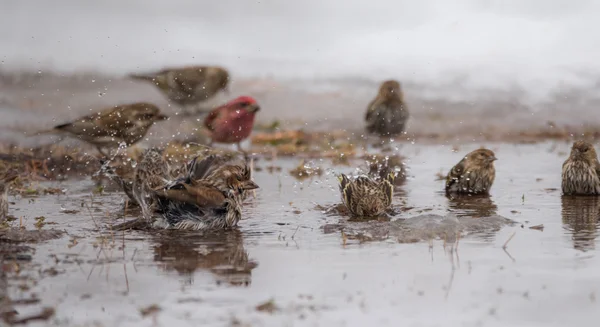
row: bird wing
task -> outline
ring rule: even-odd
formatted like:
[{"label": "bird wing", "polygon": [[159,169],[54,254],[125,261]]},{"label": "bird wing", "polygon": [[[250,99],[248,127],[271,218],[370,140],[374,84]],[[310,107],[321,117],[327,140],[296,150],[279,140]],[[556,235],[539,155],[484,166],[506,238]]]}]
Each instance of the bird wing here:
[{"label": "bird wing", "polygon": [[195,67],[192,69],[183,69],[175,71],[176,75],[175,82],[179,85],[181,89],[192,92],[195,89],[206,82],[206,67]]},{"label": "bird wing", "polygon": [[380,105],[379,104],[378,98],[372,100],[367,107],[367,111],[365,116],[365,120],[368,122],[370,122],[371,121],[373,116],[378,109]]},{"label": "bird wing", "polygon": [[225,114],[226,116],[226,111],[227,107],[223,106],[220,106],[211,111],[207,116],[204,121],[204,123],[205,127],[211,131],[214,131],[215,122],[218,122]]},{"label": "bird wing", "polygon": [[446,181],[446,190],[447,190],[460,179],[463,174],[465,170],[466,159],[463,159],[451,169],[447,176]]},{"label": "bird wing", "polygon": [[220,164],[226,161],[223,157],[214,154],[206,157],[198,161],[198,157],[194,158],[188,170],[188,176],[191,181],[196,181],[207,177],[211,171],[212,171]]},{"label": "bird wing", "polygon": [[121,136],[129,128],[134,126],[135,123],[125,117],[124,106],[115,106],[115,107],[104,110],[100,112],[84,116],[72,122],[56,126],[55,129],[67,131],[76,134],[87,134],[97,136]]},{"label": "bird wing", "polygon": [[179,184],[183,187],[172,187],[174,188],[160,190],[156,192],[158,196],[165,198],[172,201],[182,202],[195,205],[206,208],[222,206],[226,198],[223,193],[212,187],[198,183],[196,185],[192,186],[188,184]]}]

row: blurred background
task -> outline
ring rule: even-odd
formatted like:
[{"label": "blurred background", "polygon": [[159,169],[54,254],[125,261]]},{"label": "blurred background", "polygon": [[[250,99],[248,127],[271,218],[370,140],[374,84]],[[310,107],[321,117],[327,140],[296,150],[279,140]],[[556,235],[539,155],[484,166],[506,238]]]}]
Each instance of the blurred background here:
[{"label": "blurred background", "polygon": [[[71,110],[146,99],[164,106],[166,102],[152,86],[118,79],[131,72],[141,72],[193,64],[213,64],[225,66],[232,74],[234,96],[245,92],[260,100],[264,109],[257,119],[265,123],[277,119],[321,129],[334,122],[351,129],[360,129],[365,108],[382,80],[393,78],[402,81],[413,118],[408,131],[426,128],[447,129],[450,134],[463,127],[483,128],[482,112],[499,126],[521,129],[557,121],[572,124],[590,123],[584,114],[593,112],[599,103],[597,91],[600,79],[600,32],[597,14],[600,10],[599,1],[530,0],[526,1],[475,0],[445,1],[372,0],[368,2],[359,0],[251,1],[145,0],[86,2],[71,0],[44,2],[29,0],[3,0],[0,15],[0,71],[5,76],[0,97],[4,109],[17,106],[39,108],[52,102],[56,121],[78,116],[61,117],[59,108],[67,107]],[[15,85],[24,72],[35,74],[59,74],[61,79],[43,83]],[[50,94],[57,84],[64,93],[52,98]],[[75,95],[74,88],[89,92],[89,98]],[[73,84],[64,79],[85,76]],[[214,103],[222,103],[227,98],[217,97]],[[42,92],[46,103],[39,103]]]}]

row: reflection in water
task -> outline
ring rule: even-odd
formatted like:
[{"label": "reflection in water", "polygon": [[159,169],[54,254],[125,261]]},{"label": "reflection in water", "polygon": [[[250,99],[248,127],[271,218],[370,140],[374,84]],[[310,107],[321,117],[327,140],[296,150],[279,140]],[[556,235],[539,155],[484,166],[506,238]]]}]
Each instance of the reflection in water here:
[{"label": "reflection in water", "polygon": [[574,248],[583,251],[595,249],[595,240],[599,223],[600,213],[600,197],[590,196],[562,196],[562,218],[564,226],[572,235],[573,244]]},{"label": "reflection in water", "polygon": [[480,195],[457,194],[453,195],[446,195],[449,201],[449,208],[459,217],[471,217],[478,218],[489,217],[497,214],[497,206],[488,195]]},{"label": "reflection in water", "polygon": [[193,233],[186,234],[182,233],[162,234],[154,239],[158,243],[154,247],[154,260],[161,263],[161,267],[168,271],[174,270],[186,277],[186,283],[192,284],[195,271],[199,269],[211,271],[217,278],[217,283],[226,282],[232,285],[249,285],[251,281],[251,271],[257,266],[256,262],[249,260],[248,254],[244,248],[242,234],[237,230],[230,230],[203,234]]}]

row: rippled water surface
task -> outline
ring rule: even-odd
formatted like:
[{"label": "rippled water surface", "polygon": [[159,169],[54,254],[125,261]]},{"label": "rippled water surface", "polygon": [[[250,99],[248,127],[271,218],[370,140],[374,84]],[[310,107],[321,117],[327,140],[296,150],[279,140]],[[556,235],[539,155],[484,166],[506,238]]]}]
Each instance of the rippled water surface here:
[{"label": "rippled water surface", "polygon": [[[355,223],[324,209],[340,203],[334,172],[352,173],[362,163],[354,162],[352,167],[331,165],[329,161],[314,161],[325,170],[322,176],[298,181],[287,172],[299,163],[295,160],[257,161],[256,167],[282,166],[281,172],[256,171],[255,179],[261,187],[244,208],[244,216],[238,230],[214,234],[187,232],[112,232],[104,226],[123,217],[120,193],[92,195],[92,181],[64,182],[54,186],[68,189],[66,195],[52,195],[35,198],[15,198],[9,213],[23,218],[23,224],[33,230],[34,217],[46,216],[44,229],[66,230],[64,237],[37,244],[31,262],[20,261],[17,268],[5,261],[7,292],[12,301],[35,298],[39,303],[13,305],[21,318],[39,312],[43,306],[56,309],[49,325],[68,326],[200,326],[401,326],[564,326],[568,325],[593,326],[599,317],[600,263],[597,254],[600,201],[590,197],[561,198],[560,191],[560,168],[569,145],[544,143],[535,145],[486,144],[497,153],[497,176],[490,198],[450,200],[441,191],[443,182],[436,179],[436,172],[445,171],[461,159],[462,155],[481,144],[462,145],[455,152],[448,146],[401,145],[399,152],[406,156],[409,180],[398,189],[394,202],[397,213],[393,222]],[[409,243],[398,243],[395,238],[369,240],[352,238],[338,230],[324,231],[322,225],[338,225],[347,230],[399,223],[416,228],[433,228],[436,218],[421,215],[441,215],[461,226],[476,226],[488,217],[498,215],[516,222],[463,233],[457,243],[443,237]],[[128,219],[138,214],[129,209]],[[30,322],[42,326],[49,322]]]}]

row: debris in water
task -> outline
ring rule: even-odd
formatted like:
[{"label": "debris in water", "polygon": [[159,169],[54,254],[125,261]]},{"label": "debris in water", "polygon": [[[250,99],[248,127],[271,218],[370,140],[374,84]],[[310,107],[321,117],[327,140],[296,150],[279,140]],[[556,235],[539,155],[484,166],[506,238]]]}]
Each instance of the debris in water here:
[{"label": "debris in water", "polygon": [[544,229],[544,225],[542,224],[538,224],[540,225],[537,225],[529,227],[531,229],[543,231]]},{"label": "debris in water", "polygon": [[269,300],[256,306],[256,310],[262,312],[266,312],[272,314],[275,312],[280,310],[275,304],[273,299],[271,299]]},{"label": "debris in water", "polygon": [[149,306],[144,308],[140,308],[139,311],[143,318],[149,315],[153,315],[161,311],[162,309],[157,304],[153,304]]}]

